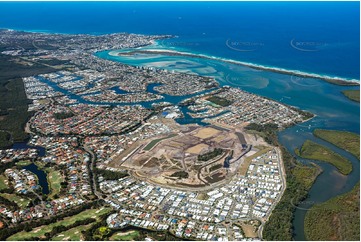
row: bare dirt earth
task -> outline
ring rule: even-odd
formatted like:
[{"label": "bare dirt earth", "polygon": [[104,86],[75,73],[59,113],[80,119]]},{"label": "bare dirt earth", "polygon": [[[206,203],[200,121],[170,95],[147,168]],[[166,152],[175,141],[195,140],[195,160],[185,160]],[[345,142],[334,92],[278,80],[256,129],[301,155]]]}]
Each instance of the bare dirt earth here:
[{"label": "bare dirt earth", "polygon": [[247,139],[253,139],[239,130],[230,129],[214,125],[203,127],[196,125],[188,125],[187,128],[177,129],[172,134],[168,134],[137,142],[136,142],[117,159],[117,163],[110,164],[112,167],[126,169],[130,171],[133,176],[143,179],[150,183],[187,189],[188,188],[206,188],[212,185],[220,184],[237,172],[244,161],[243,155],[248,152]]}]

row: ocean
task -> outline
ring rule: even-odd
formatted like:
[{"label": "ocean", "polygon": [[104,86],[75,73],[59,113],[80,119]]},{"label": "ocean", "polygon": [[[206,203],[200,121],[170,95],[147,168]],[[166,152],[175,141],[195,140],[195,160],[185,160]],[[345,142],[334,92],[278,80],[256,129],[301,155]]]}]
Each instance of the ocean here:
[{"label": "ocean", "polygon": [[[0,28],[5,28],[41,32],[100,34],[123,32],[143,34],[172,34],[178,37],[162,41],[158,41],[156,45],[147,48],[161,48],[223,58],[271,67],[289,69],[347,79],[360,80],[360,49],[359,2],[203,2],[174,2],[170,3],[158,2],[108,2],[104,3],[88,2],[15,3],[1,2]],[[311,132],[316,128],[343,130],[360,133],[360,105],[344,97],[341,90],[359,89],[359,86],[347,87],[334,85],[318,79],[310,78],[303,78],[266,71],[261,71],[216,60],[178,56],[157,55],[132,58],[114,56],[109,50],[95,54],[100,57],[136,66],[150,66],[214,77],[222,85],[230,85],[315,113],[316,117],[305,123],[287,129],[279,133],[279,140],[291,153],[307,139],[319,142],[350,159],[355,170],[347,176],[341,176],[334,167],[328,164],[317,162],[325,171],[318,177],[301,209],[297,209],[293,223],[295,230],[294,239],[304,241],[303,222],[306,211],[313,204],[323,202],[335,196],[348,191],[359,181],[360,162],[347,153],[314,137]]]},{"label": "ocean", "polygon": [[180,37],[175,40],[167,41],[168,46],[182,48],[196,52],[269,66],[278,67],[334,76],[359,79],[360,28],[359,23],[359,2],[230,2],[226,3],[220,2],[110,2],[103,3],[95,2],[49,2],[45,3],[33,2],[1,2],[0,27],[7,28],[48,32],[101,34],[119,32],[123,32],[147,34],[172,34]]}]

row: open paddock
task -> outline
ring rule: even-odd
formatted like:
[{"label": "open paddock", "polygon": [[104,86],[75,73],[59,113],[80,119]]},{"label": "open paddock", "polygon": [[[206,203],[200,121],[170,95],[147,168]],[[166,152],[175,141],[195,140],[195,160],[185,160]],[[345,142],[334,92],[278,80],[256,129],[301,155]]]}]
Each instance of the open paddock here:
[{"label": "open paddock", "polygon": [[199,155],[200,153],[201,155],[202,151],[209,148],[209,146],[205,144],[201,143],[202,144],[198,144],[187,149],[186,152]]},{"label": "open paddock", "polygon": [[202,128],[199,130],[198,131],[194,136],[202,139],[206,139],[214,136],[218,134],[219,132],[220,134],[220,131],[214,128],[210,127],[205,127],[207,128]]}]

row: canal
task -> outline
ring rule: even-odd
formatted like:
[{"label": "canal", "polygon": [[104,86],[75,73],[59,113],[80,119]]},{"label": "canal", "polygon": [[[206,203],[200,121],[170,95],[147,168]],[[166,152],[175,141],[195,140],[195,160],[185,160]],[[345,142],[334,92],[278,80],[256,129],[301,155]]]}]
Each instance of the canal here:
[{"label": "canal", "polygon": [[[28,165],[23,167],[25,169],[35,174],[38,178],[39,185],[41,186],[43,195],[44,194],[49,194],[49,186],[47,178],[47,173],[40,169],[39,168],[35,163],[32,163]],[[39,157],[40,156],[41,157],[45,156],[46,151],[44,147],[36,146],[31,146],[26,143],[28,142],[18,142],[13,144],[11,148],[14,149],[37,149]]]}]

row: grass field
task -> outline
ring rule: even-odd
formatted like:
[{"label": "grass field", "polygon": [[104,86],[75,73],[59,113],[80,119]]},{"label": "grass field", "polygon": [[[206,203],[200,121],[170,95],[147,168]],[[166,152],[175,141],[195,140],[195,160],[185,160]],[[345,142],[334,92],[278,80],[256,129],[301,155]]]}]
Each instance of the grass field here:
[{"label": "grass field", "polygon": [[202,144],[198,144],[187,149],[186,152],[189,153],[195,154],[199,155],[203,149],[210,147],[206,144],[200,143]]},{"label": "grass field", "polygon": [[221,132],[220,131],[214,128],[209,127],[203,128],[202,128],[198,130],[198,131],[194,136],[202,139],[206,139],[217,135],[217,134]]},{"label": "grass field", "polygon": [[87,218],[95,218],[110,211],[112,209],[108,208],[103,208],[105,207],[98,209],[89,209],[82,212],[76,215],[69,217],[67,217],[60,221],[47,225],[42,226],[35,228],[29,232],[23,231],[15,234],[9,237],[7,240],[12,241],[26,240],[32,237],[40,237],[45,235],[43,234],[50,232],[54,227],[62,225],[67,226],[72,224],[78,220],[83,220]]},{"label": "grass field", "polygon": [[253,226],[252,225],[241,222],[240,225],[243,231],[244,231],[245,237],[250,238],[257,238],[257,229]]},{"label": "grass field", "polygon": [[176,136],[176,134],[171,134],[173,135],[170,135],[166,137],[158,139],[153,140],[142,149],[148,151],[150,150],[159,142],[165,139],[166,139]]},{"label": "grass field", "polygon": [[1,193],[0,196],[1,196],[7,199],[16,203],[20,208],[24,208],[27,207],[27,206],[30,202],[30,200],[19,196],[15,194]]},{"label": "grass field", "polygon": [[340,172],[345,175],[349,174],[352,170],[352,164],[350,161],[336,153],[326,147],[309,140],[306,140],[304,144],[302,145],[301,149],[296,149],[295,152],[297,155],[303,158],[315,160],[322,161],[329,163],[335,166],[339,171]]},{"label": "grass field", "polygon": [[328,241],[359,241],[360,237],[360,191],[359,182],[350,192],[333,198],[323,203],[315,205],[306,213],[305,222],[305,234],[307,240]]},{"label": "grass field", "polygon": [[360,90],[345,90],[341,92],[348,98],[354,101],[359,102],[360,102]]},{"label": "grass field", "polygon": [[140,235],[139,231],[131,230],[132,231],[122,232],[118,232],[112,235],[109,239],[109,240],[116,241],[129,241],[136,240],[136,238]]},{"label": "grass field", "polygon": [[202,193],[198,193],[197,198],[199,200],[207,200],[209,197],[210,196],[206,193],[200,192]]},{"label": "grass field", "polygon": [[50,240],[55,241],[62,241],[60,240],[69,241],[80,241],[81,239],[81,231],[89,229],[91,227],[93,223],[92,223],[85,225],[81,225],[68,230],[58,234],[51,238],[53,239]]},{"label": "grass field", "polygon": [[248,168],[252,160],[253,159],[266,153],[273,149],[270,147],[261,147],[259,148],[263,148],[256,153],[250,156],[245,158],[245,160],[244,164],[241,165],[240,171],[240,175],[241,175],[245,176],[248,170]]},{"label": "grass field", "polygon": [[32,162],[28,160],[22,160],[18,162],[15,164],[18,166],[26,166],[31,164]]},{"label": "grass field", "polygon": [[6,177],[4,175],[0,175],[0,190],[8,188],[7,184],[5,183]]},{"label": "grass field", "polygon": [[48,173],[47,177],[49,186],[50,186],[51,192],[49,196],[50,197],[54,197],[55,195],[60,193],[61,187],[60,183],[64,181],[64,180],[59,171],[53,170],[52,170]]},{"label": "grass field", "polygon": [[344,131],[327,130],[316,129],[313,133],[315,136],[335,145],[336,146],[349,152],[355,156],[359,159],[360,159],[360,137],[358,134]]}]

